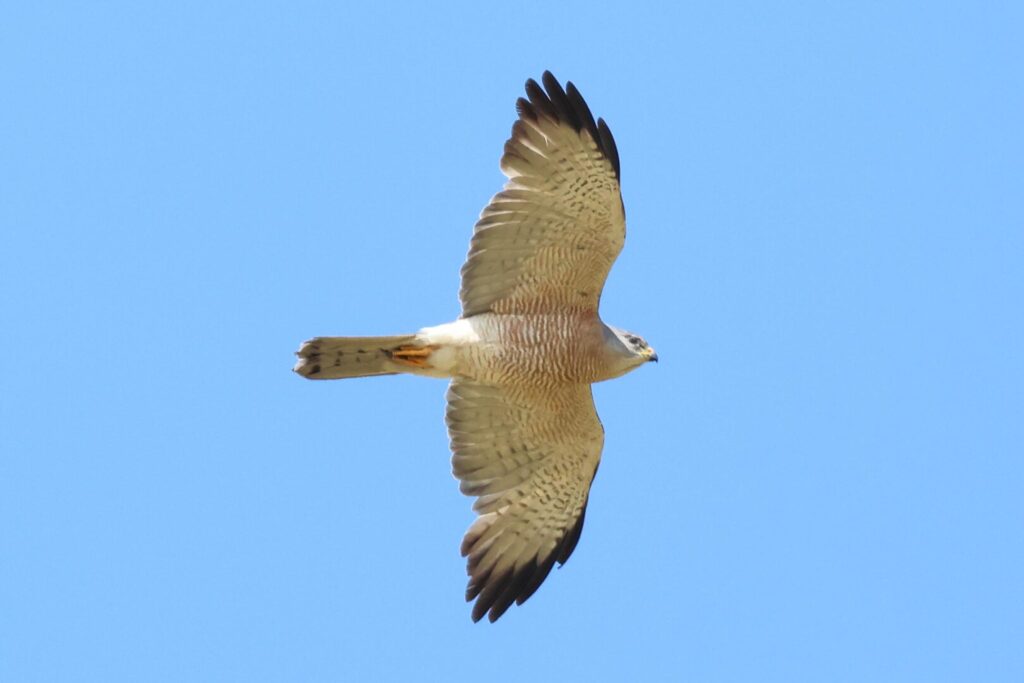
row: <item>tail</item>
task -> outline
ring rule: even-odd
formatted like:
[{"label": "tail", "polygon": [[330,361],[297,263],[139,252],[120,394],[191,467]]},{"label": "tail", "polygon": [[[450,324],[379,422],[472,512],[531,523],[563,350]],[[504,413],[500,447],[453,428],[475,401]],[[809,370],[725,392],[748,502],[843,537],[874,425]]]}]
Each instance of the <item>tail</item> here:
[{"label": "tail", "polygon": [[333,379],[394,374],[409,370],[421,356],[429,356],[429,349],[420,349],[415,346],[415,334],[383,337],[318,337],[304,342],[296,354],[300,358],[292,370],[309,379]]}]

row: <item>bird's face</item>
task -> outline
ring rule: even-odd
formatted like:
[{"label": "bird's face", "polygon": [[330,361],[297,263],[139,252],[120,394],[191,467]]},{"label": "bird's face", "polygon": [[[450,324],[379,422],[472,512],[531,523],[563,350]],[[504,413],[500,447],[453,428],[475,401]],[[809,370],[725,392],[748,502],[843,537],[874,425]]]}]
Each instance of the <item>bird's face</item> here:
[{"label": "bird's face", "polygon": [[630,368],[638,366],[646,362],[658,362],[657,352],[640,336],[624,330],[613,328],[614,333],[622,345],[629,360],[629,364]]},{"label": "bird's face", "polygon": [[640,336],[626,332],[625,335],[625,340],[631,351],[643,362],[657,362],[658,358],[657,354],[653,348]]}]

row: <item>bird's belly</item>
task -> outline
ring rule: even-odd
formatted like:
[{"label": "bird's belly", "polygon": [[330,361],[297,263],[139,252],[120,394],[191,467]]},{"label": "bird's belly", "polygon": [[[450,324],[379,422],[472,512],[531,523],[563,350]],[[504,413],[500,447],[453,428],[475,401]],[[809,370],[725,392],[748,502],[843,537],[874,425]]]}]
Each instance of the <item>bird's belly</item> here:
[{"label": "bird's belly", "polygon": [[599,347],[601,340],[599,324],[581,316],[555,315],[535,315],[527,316],[485,314],[466,319],[475,333],[473,340],[452,349],[452,368],[455,374],[494,384],[514,384],[587,383],[596,381],[601,373]]}]

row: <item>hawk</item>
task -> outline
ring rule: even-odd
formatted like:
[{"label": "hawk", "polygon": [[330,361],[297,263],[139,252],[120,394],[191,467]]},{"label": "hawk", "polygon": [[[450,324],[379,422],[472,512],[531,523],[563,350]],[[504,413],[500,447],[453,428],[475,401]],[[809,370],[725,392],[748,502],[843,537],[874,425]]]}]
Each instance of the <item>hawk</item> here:
[{"label": "hawk", "polygon": [[624,244],[625,220],[619,182],[619,157],[612,134],[603,119],[596,119],[572,82],[564,89],[550,72],[544,72],[541,85],[530,78],[516,104],[517,116],[499,164],[508,181],[480,213],[461,274],[462,314],[457,320],[406,335],[379,337],[318,337],[302,343],[294,371],[310,379],[332,379],[405,373],[450,379],[445,416],[452,450],[452,471],[463,493],[476,498],[473,508],[478,515],[464,536],[460,549],[468,564],[467,602],[475,600],[471,618],[497,620],[513,603],[522,604],[537,590],[556,562],[565,564],[579,541],[592,482],[601,457],[604,433],[594,405],[590,384],[617,377],[659,357],[641,336],[602,323],[597,311],[606,276]]}]

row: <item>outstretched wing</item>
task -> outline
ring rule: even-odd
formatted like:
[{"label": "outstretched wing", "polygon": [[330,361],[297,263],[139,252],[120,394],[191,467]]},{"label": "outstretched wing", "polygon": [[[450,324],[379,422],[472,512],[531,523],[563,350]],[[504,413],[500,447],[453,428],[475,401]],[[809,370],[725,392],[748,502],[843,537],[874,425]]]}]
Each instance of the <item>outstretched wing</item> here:
[{"label": "outstretched wing", "polygon": [[550,72],[543,73],[544,90],[532,79],[526,82],[527,99],[517,100],[518,119],[514,124],[501,159],[501,169],[509,179],[503,190],[493,197],[477,222],[462,276],[461,298],[464,318],[490,311],[501,313],[536,313],[544,310],[574,308],[596,311],[606,277],[625,240],[625,220],[619,185],[619,160],[614,140],[604,121],[593,117],[585,101],[570,81],[565,91]]},{"label": "outstretched wing", "polygon": [[600,458],[604,436],[588,385],[568,385],[551,390],[519,389],[486,385],[464,379],[454,379],[450,385],[446,418],[453,452],[453,471],[464,494],[478,496],[473,508],[479,515],[463,538],[461,553],[468,558],[467,602],[476,599],[471,618],[476,622],[488,612],[492,622],[502,615],[512,603],[522,604],[538,589],[556,561],[562,565],[573,552],[582,530],[589,492]]}]

